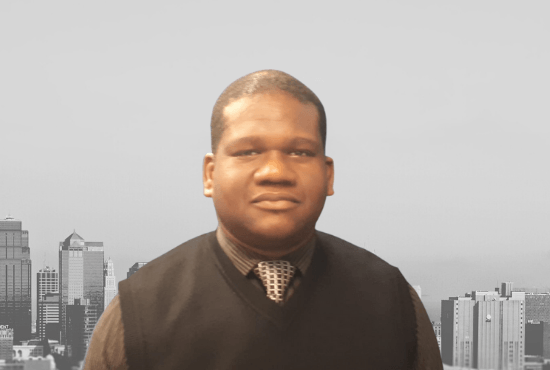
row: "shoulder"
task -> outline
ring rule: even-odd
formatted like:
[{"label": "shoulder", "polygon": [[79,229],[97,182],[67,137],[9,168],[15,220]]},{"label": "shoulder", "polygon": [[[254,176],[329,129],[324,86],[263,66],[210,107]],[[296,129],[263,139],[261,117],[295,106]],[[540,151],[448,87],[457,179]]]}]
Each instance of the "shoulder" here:
[{"label": "shoulder", "polygon": [[346,265],[346,268],[352,270],[356,269],[365,271],[368,267],[370,273],[376,272],[387,273],[398,273],[400,276],[399,270],[395,267],[368,250],[364,249],[333,235],[324,232],[316,231],[316,233],[318,240],[326,254],[328,259],[337,261]]},{"label": "shoulder", "polygon": [[146,264],[127,280],[131,279],[136,280],[143,277],[158,273],[159,271],[168,272],[172,269],[181,270],[181,263],[187,263],[205,249],[204,247],[210,243],[213,235],[215,235],[215,232],[209,232],[196,237],[185,242],[177,246]]},{"label": "shoulder", "polygon": [[200,262],[200,260],[205,258],[209,246],[215,238],[215,232],[211,232],[199,236],[181,244],[146,264],[130,277],[119,282],[119,292],[122,302],[122,307],[128,307],[128,300],[134,301],[133,295],[140,294],[171,294],[175,291],[158,290],[168,285],[172,286],[172,289],[183,289],[181,284],[173,285],[172,281],[185,281],[191,283],[194,279],[194,273],[198,270],[195,268]]}]

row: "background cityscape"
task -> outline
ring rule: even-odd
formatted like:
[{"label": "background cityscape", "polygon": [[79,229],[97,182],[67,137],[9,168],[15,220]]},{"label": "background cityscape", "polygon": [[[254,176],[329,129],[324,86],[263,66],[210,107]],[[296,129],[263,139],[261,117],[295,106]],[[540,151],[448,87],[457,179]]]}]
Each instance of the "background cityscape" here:
[{"label": "background cityscape", "polygon": [[328,199],[317,228],[372,251],[400,269],[409,282],[422,288],[422,300],[433,322],[441,321],[441,300],[478,290],[491,291],[505,282],[513,282],[514,289],[540,293],[550,291],[550,173],[547,169],[550,156],[550,94],[549,3],[542,1],[525,2],[497,1],[448,3],[432,2],[340,2],[336,5],[308,1],[278,2],[277,6],[241,1],[210,4],[167,1],[160,4],[130,2],[77,4],[67,1],[23,3],[9,0],[0,2],[0,123],[0,215],[10,215],[24,222],[23,230],[28,230],[32,267],[32,307],[36,307],[36,273],[47,265],[59,272],[59,244],[75,231],[87,242],[103,242],[103,260],[113,260],[116,284],[135,262],[150,261],[186,240],[216,228],[216,217],[210,199],[202,197],[202,158],[210,149],[209,121],[213,104],[224,88],[238,77],[263,68],[281,69],[300,79],[320,97],[328,116],[327,154],[335,160],[335,195]]}]

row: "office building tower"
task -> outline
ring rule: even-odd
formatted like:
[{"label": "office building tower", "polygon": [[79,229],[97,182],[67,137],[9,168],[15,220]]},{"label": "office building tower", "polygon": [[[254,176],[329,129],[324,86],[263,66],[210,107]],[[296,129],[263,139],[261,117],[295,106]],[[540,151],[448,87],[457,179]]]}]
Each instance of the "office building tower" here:
[{"label": "office building tower", "polygon": [[432,321],[432,326],[434,330],[435,335],[438,343],[438,346],[441,354],[441,322],[438,322]]},{"label": "office building tower", "polygon": [[42,295],[41,300],[38,305],[37,318],[37,326],[38,338],[42,339],[46,338],[51,340],[55,340],[59,341],[60,337],[60,328],[61,330],[60,321],[60,292],[50,292]]},{"label": "office building tower", "polygon": [[528,322],[525,327],[525,338],[526,336],[525,345],[525,355],[540,356],[547,360],[550,360],[550,323],[546,322],[539,322],[535,323],[531,322]]},{"label": "office building tower", "polygon": [[0,360],[8,361],[12,360],[13,354],[14,331],[6,325],[0,325]]},{"label": "office building tower", "polygon": [[[61,344],[68,345],[68,352],[72,343],[75,339],[74,335],[68,336],[67,332],[68,318],[66,309],[68,305],[89,306],[85,309],[88,313],[86,330],[83,335],[88,338],[103,310],[104,304],[103,281],[104,249],[102,242],[87,242],[75,232],[59,244],[59,264],[60,304]],[[74,345],[80,345],[80,339]]]},{"label": "office building tower", "polygon": [[526,303],[526,321],[543,322],[550,323],[550,293],[526,293],[525,297]]},{"label": "office building tower", "polygon": [[[42,339],[45,335],[45,325],[48,323],[59,323],[59,273],[47,266],[45,268],[40,270],[37,274],[37,317],[36,330],[39,338]],[[49,294],[47,300],[45,298],[46,294]],[[57,296],[50,294],[52,293],[57,293]]]},{"label": "office building tower", "polygon": [[513,287],[513,282],[503,282],[501,285],[500,295],[504,297],[508,297],[511,296],[512,291]]},{"label": "office building tower", "polygon": [[113,262],[109,257],[107,261],[104,262],[104,308],[106,308],[111,301],[117,294],[117,290],[116,281],[114,273],[114,266]]},{"label": "office building tower", "polygon": [[489,369],[516,369],[523,368],[524,363],[525,323],[525,292],[508,292],[503,283],[502,296],[496,291],[475,291],[462,297],[451,297],[447,300],[442,300],[441,344],[442,358],[444,363],[452,366]]},{"label": "office building tower", "polygon": [[128,278],[135,273],[148,262],[136,262],[129,270],[127,273],[127,278]]},{"label": "office building tower", "polygon": [[90,342],[93,330],[97,322],[98,312],[98,305],[91,305],[89,299],[75,299],[72,305],[67,305],[66,308],[67,322],[66,329],[67,343],[69,343],[69,355],[77,360],[83,360]]},{"label": "office building tower", "polygon": [[450,297],[449,300],[443,300],[441,308],[441,353],[443,362],[449,365],[463,367],[471,367],[473,363],[474,315],[474,308],[475,302],[469,297]]},{"label": "office building tower", "polygon": [[22,222],[8,215],[4,220],[0,220],[0,325],[7,325],[14,330],[14,342],[17,343],[31,338],[31,268],[30,251],[28,239],[28,230],[22,230]]}]

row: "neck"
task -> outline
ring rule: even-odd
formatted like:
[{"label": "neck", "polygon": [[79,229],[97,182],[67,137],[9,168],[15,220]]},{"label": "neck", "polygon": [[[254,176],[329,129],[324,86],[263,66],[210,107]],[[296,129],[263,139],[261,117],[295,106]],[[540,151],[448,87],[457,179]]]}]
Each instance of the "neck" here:
[{"label": "neck", "polygon": [[[223,236],[236,245],[251,252],[264,257],[268,260],[277,259],[294,252],[307,245],[310,240],[314,237],[315,233],[314,229],[310,232],[306,234],[302,234],[298,241],[294,242],[283,242],[279,243],[276,241],[270,240],[266,240],[265,243],[248,243],[237,237],[220,222],[219,223],[219,228],[221,229]],[[264,247],[269,245],[269,248]]]}]

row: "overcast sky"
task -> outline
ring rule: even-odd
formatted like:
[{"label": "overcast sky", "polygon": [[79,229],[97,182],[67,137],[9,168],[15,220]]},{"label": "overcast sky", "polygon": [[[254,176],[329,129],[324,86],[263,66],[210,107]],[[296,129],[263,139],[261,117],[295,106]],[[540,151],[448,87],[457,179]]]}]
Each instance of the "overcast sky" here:
[{"label": "overcast sky", "polygon": [[114,260],[117,282],[124,278],[132,263],[152,260],[186,240],[215,229],[217,224],[211,199],[202,196],[202,158],[210,149],[209,119],[216,99],[228,84],[247,73],[268,68],[289,72],[313,90],[325,105],[328,121],[327,154],[335,159],[335,196],[328,198],[317,228],[369,249],[400,269],[411,284],[420,286],[432,320],[438,319],[440,300],[474,290],[489,290],[502,281],[513,281],[516,287],[550,289],[550,3],[543,1],[426,2],[234,1],[94,2],[2,0],[0,4],[0,216],[11,213],[29,233],[33,271],[33,301],[37,272],[45,263],[58,269],[58,244],[75,230],[87,241],[104,241],[105,256]]}]

